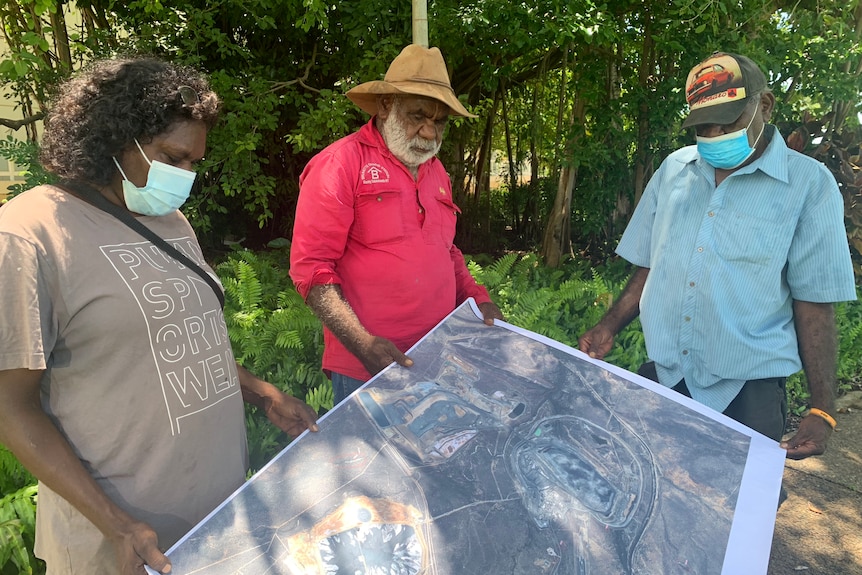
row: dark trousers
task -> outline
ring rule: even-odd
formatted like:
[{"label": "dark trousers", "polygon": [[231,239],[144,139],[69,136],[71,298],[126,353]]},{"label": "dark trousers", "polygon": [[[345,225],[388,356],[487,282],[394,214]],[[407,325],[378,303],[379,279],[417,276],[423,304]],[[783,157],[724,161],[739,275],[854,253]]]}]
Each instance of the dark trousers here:
[{"label": "dark trousers", "polygon": [[334,372],[332,372],[331,377],[334,399],[333,406],[337,405],[344,400],[348,396],[361,387],[366,382],[345,375]]},{"label": "dark trousers", "polygon": [[[775,440],[780,441],[784,433],[787,416],[787,404],[785,388],[786,382],[786,377],[747,380],[737,396],[723,412],[727,416],[760,433]],[[659,382],[654,362],[647,362],[638,369],[638,374],[654,381]],[[692,397],[684,379],[671,388],[685,396]]]}]

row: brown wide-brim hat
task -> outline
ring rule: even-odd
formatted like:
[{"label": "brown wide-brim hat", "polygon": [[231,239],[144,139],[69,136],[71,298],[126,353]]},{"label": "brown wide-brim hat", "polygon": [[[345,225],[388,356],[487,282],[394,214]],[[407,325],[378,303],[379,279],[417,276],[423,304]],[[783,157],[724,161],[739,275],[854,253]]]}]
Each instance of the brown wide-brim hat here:
[{"label": "brown wide-brim hat", "polygon": [[452,115],[474,118],[479,117],[468,112],[460,102],[452,89],[445,62],[439,49],[435,47],[429,49],[413,43],[404,48],[400,54],[392,61],[383,81],[372,81],[361,84],[346,92],[347,97],[360,108],[371,115],[377,114],[377,96],[389,94],[422,96],[437,100],[448,106]]}]

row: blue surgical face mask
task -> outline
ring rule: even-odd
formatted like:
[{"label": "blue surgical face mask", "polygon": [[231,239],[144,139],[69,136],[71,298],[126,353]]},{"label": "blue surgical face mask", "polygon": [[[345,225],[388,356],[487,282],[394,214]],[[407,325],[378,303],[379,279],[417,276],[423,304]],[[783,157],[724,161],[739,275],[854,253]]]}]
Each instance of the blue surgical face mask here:
[{"label": "blue surgical face mask", "polygon": [[148,173],[146,186],[142,188],[137,187],[129,180],[116,158],[113,160],[124,178],[122,183],[126,207],[132,212],[150,216],[162,216],[171,213],[179,208],[188,198],[196,176],[195,172],[176,167],[159,161],[150,161],[142,149],[139,143],[135,140],[136,145],[150,167]]},{"label": "blue surgical face mask", "polygon": [[756,139],[753,146],[749,145],[747,131],[750,127],[756,114],[754,114],[746,128],[716,137],[705,137],[697,136],[697,148],[700,155],[705,161],[715,168],[720,169],[735,169],[748,160],[754,152],[758,141],[763,133],[764,125],[762,125],[760,133]]}]

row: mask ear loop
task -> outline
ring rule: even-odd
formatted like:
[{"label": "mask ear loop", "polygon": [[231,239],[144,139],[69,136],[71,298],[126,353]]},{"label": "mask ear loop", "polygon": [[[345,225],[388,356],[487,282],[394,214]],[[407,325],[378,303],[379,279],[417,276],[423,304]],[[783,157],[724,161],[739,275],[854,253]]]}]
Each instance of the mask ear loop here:
[{"label": "mask ear loop", "polygon": [[146,155],[143,150],[136,138],[134,140],[135,143],[142,155],[151,167],[152,163]]},{"label": "mask ear loop", "polygon": [[[149,166],[152,166],[152,162],[148,158],[136,138],[135,137],[134,141],[145,160]],[[115,156],[112,156],[112,159],[123,177],[123,179],[129,181],[129,180],[121,166]]]},{"label": "mask ear loop", "polygon": [[124,180],[129,181],[124,171],[115,157],[112,156],[112,159],[120,172]]},{"label": "mask ear loop", "polygon": [[[759,134],[752,145],[751,146],[752,149],[756,149],[757,146],[760,138],[761,138],[765,130],[765,122],[762,122],[761,129],[760,133]],[[755,111],[755,115],[752,116],[752,119],[748,126],[749,128],[753,120],[756,115]],[[746,133],[747,131],[748,128],[746,128]]]},{"label": "mask ear loop", "polygon": [[750,120],[748,125],[746,127],[746,133],[750,126],[752,125],[753,121],[756,116],[756,109],[755,112]]}]

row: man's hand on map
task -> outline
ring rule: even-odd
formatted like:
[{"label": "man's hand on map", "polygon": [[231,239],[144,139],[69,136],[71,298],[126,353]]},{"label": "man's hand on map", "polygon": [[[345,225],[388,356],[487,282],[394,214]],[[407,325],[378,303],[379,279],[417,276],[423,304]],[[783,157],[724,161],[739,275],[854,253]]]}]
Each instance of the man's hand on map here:
[{"label": "man's hand on map", "polygon": [[368,339],[362,343],[359,352],[356,354],[365,367],[372,376],[376,374],[393,362],[405,367],[412,367],[413,361],[403,353],[389,340],[381,337],[368,335]]},{"label": "man's hand on map", "polygon": [[494,303],[489,301],[477,305],[478,306],[483,315],[483,320],[486,325],[494,325],[494,320],[497,319],[505,321],[505,318],[500,310]]}]

